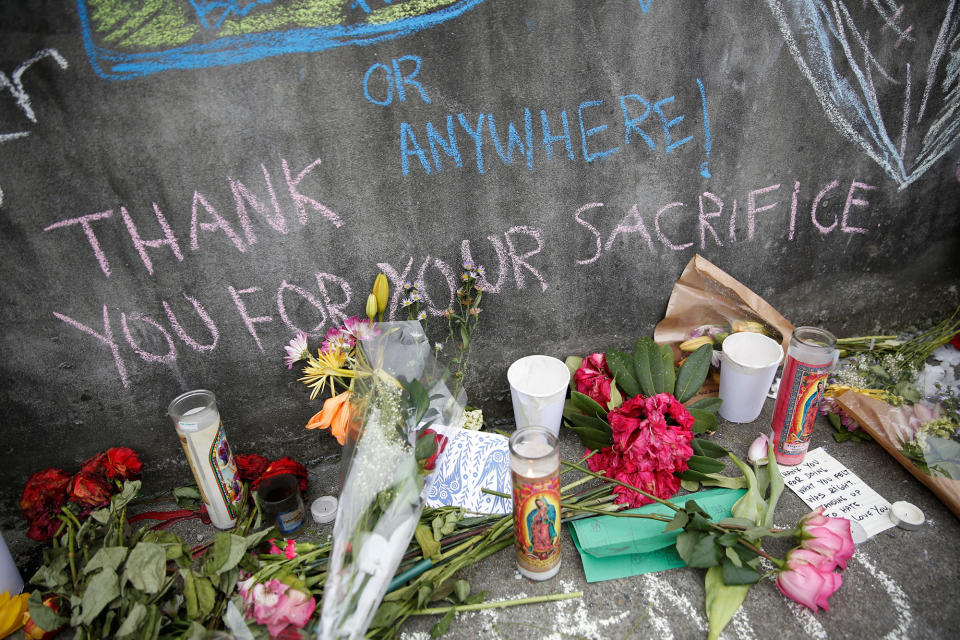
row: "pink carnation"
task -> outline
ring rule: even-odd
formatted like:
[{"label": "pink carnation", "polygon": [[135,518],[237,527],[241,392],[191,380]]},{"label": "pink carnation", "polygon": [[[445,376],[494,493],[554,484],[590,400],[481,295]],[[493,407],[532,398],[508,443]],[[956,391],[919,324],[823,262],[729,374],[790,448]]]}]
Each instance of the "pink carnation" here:
[{"label": "pink carnation", "polygon": [[610,398],[612,377],[607,366],[605,355],[601,353],[596,353],[586,357],[574,375],[574,381],[578,392],[585,394],[607,409]]},{"label": "pink carnation", "polygon": [[[671,498],[680,489],[680,479],[673,474],[688,469],[687,460],[694,454],[690,443],[694,436],[692,429],[694,419],[682,404],[671,395],[665,393],[650,397],[635,396],[608,414],[614,445],[604,448],[588,460],[589,467],[595,472],[605,471],[606,475],[641,489],[659,498]],[[650,498],[622,486],[616,486],[613,491],[618,494],[617,502],[636,507],[653,502]]]}]

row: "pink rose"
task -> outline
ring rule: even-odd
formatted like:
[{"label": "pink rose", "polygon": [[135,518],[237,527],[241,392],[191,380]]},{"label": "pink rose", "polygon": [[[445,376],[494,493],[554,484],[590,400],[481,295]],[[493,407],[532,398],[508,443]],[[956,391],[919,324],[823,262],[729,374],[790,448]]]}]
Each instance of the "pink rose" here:
[{"label": "pink rose", "polygon": [[605,355],[601,353],[593,353],[585,359],[574,375],[574,380],[578,392],[585,394],[607,409],[610,397],[612,377],[607,366]]},{"label": "pink rose", "polygon": [[852,557],[855,549],[851,533],[849,520],[842,518],[834,518],[823,516],[821,507],[802,518],[800,524],[801,532],[800,537],[802,541],[800,547],[816,552],[826,557],[837,566],[845,570],[847,560]]},{"label": "pink rose", "polygon": [[809,550],[795,549],[786,555],[787,568],[779,572],[776,581],[777,588],[788,598],[817,612],[819,607],[828,611],[828,598],[842,585],[842,575],[838,572],[834,572],[832,563],[829,559]]},{"label": "pink rose", "polygon": [[263,583],[255,584],[252,577],[238,583],[238,589],[243,599],[245,617],[254,619],[258,624],[266,626],[271,637],[276,637],[291,624],[298,629],[306,625],[313,613],[316,605],[314,598],[275,579]]}]

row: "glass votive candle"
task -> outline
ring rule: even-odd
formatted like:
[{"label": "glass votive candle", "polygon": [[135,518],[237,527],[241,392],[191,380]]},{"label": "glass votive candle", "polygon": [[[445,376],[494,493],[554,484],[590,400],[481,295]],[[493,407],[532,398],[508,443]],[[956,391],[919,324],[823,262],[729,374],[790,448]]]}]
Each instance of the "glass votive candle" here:
[{"label": "glass votive candle", "polygon": [[268,478],[262,482],[258,490],[258,497],[263,511],[281,533],[286,534],[296,531],[304,522],[305,512],[296,477],[291,474],[279,474]]},{"label": "glass votive candle", "polygon": [[513,486],[513,505],[515,545],[518,568],[522,575],[533,580],[545,580],[551,578],[559,571],[561,558],[560,547],[560,487],[558,438],[549,429],[539,426],[529,426],[518,430],[510,437],[511,471]]}]

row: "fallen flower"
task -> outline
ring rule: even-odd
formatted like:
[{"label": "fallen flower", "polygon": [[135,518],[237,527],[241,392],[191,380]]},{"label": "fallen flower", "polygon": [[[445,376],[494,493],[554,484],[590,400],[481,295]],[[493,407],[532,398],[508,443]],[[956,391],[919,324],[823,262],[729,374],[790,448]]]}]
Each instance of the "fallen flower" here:
[{"label": "fallen flower", "polygon": [[828,599],[842,584],[842,577],[840,573],[833,571],[834,567],[829,559],[815,552],[797,548],[788,553],[786,559],[787,568],[779,572],[776,579],[776,585],[783,595],[815,612],[820,608],[828,610]]},{"label": "fallen flower", "polygon": [[574,374],[574,381],[578,392],[583,393],[606,408],[610,400],[612,377],[607,366],[605,354],[601,353],[594,353],[585,358],[580,366]]},{"label": "fallen flower", "polygon": [[137,454],[133,449],[126,447],[115,447],[107,450],[102,463],[103,468],[108,479],[117,480],[138,479],[141,475],[143,466]]},{"label": "fallen flower", "polygon": [[4,638],[16,631],[24,624],[24,614],[27,610],[27,603],[30,593],[24,593],[11,598],[8,591],[3,591],[0,595],[0,638]]},{"label": "fallen flower", "polygon": [[80,506],[94,509],[102,507],[108,504],[112,495],[111,488],[107,483],[105,479],[88,471],[80,471],[71,479],[69,487],[70,500]]},{"label": "fallen flower", "polygon": [[836,566],[845,569],[847,560],[853,556],[855,548],[852,538],[849,519],[822,516],[823,506],[801,519],[799,526],[801,543],[800,548],[813,551],[825,557]]}]

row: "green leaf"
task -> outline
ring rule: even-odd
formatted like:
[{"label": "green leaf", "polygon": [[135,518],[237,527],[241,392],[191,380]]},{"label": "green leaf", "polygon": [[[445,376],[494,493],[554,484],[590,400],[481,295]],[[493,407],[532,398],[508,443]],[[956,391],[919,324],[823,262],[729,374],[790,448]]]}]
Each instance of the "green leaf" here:
[{"label": "green leaf", "polygon": [[658,346],[662,369],[662,388],[664,393],[672,393],[675,388],[676,373],[673,350],[669,344]]},{"label": "green leaf", "polygon": [[735,549],[730,546],[725,546],[724,552],[727,560],[731,562],[737,567],[741,567],[743,563],[740,557]]},{"label": "green leaf", "polygon": [[733,505],[731,512],[734,517],[747,519],[755,523],[758,523],[766,507],[766,502],[759,492],[758,487],[757,479],[753,471],[749,466],[738,459],[734,454],[730,453],[729,456],[747,479],[747,492]]},{"label": "green leaf", "polygon": [[417,608],[422,608],[429,602],[434,592],[434,588],[430,585],[424,584],[419,587],[417,591]]},{"label": "green leaf", "polygon": [[722,631],[732,618],[746,597],[749,587],[744,585],[731,586],[724,584],[721,567],[712,567],[706,571],[705,582],[705,607],[709,624],[709,631],[708,640],[718,640]]},{"label": "green leaf", "polygon": [[717,420],[715,414],[697,409],[688,409],[688,411],[694,419],[694,423],[691,430],[696,434],[711,432],[716,430],[717,424]]},{"label": "green leaf", "polygon": [[177,503],[182,508],[197,508],[202,502],[202,496],[196,484],[183,486],[172,489],[173,496]]},{"label": "green leaf", "polygon": [[80,614],[79,621],[83,624],[90,625],[110,603],[120,597],[119,577],[115,571],[104,569],[92,576],[83,593],[80,605]]},{"label": "green leaf", "polygon": [[378,608],[370,624],[371,629],[392,627],[397,619],[403,612],[407,604],[396,602],[383,602]]},{"label": "green leaf", "polygon": [[422,432],[418,437],[416,441],[415,452],[415,459],[418,461],[423,461],[428,459],[433,456],[437,449],[437,441],[430,433]]},{"label": "green leaf", "polygon": [[721,549],[717,544],[717,537],[714,533],[705,535],[696,543],[691,551],[690,557],[687,561],[688,566],[698,568],[708,568],[716,565],[720,563],[722,555]]},{"label": "green leaf", "polygon": [[116,637],[123,638],[133,634],[140,626],[147,616],[147,608],[143,603],[135,602],[121,625],[116,632]]},{"label": "green leaf", "polygon": [[117,571],[127,556],[128,548],[124,546],[101,547],[83,568],[83,573],[86,574],[90,573],[97,569],[106,568],[113,571]]},{"label": "green leaf", "polygon": [[709,370],[713,350],[712,345],[705,344],[692,353],[686,358],[677,375],[674,394],[680,402],[685,402],[694,396],[703,385]]},{"label": "green leaf", "polygon": [[732,489],[743,489],[747,488],[747,481],[742,475],[734,477],[726,476],[718,474],[701,474],[707,477],[701,481],[705,487],[720,487]]},{"label": "green leaf", "polygon": [[633,358],[629,355],[616,349],[610,349],[605,354],[608,367],[611,373],[619,385],[627,395],[632,397],[640,394],[641,390],[632,372],[634,368]]},{"label": "green leaf", "polygon": [[724,470],[725,464],[711,457],[697,455],[693,455],[687,461],[689,468],[705,474],[713,473],[717,473]]},{"label": "green leaf", "polygon": [[607,411],[603,406],[585,394],[576,391],[572,391],[570,400],[576,408],[586,415],[596,417],[602,419],[606,419]]},{"label": "green leaf", "polygon": [[674,472],[674,475],[682,480],[686,480],[700,482],[705,482],[711,480],[712,476],[690,469],[688,469],[682,472]]},{"label": "green leaf", "polygon": [[214,538],[213,552],[203,566],[204,573],[209,576],[217,576],[236,567],[242,559],[248,548],[248,542],[246,538],[227,532],[218,532]]},{"label": "green leaf", "polygon": [[702,398],[686,406],[689,409],[696,409],[716,414],[722,404],[721,398],[707,397],[706,398]]},{"label": "green leaf", "polygon": [[180,574],[184,582],[183,592],[188,618],[195,619],[198,617],[198,607],[196,585],[196,579],[192,570],[188,568],[180,569]]},{"label": "green leaf", "polygon": [[739,542],[740,538],[739,533],[732,531],[721,535],[718,537],[717,542],[720,545],[724,547],[730,547],[734,546]]},{"label": "green leaf", "polygon": [[470,584],[465,580],[460,579],[455,582],[454,590],[457,600],[462,603],[466,601],[470,594]]},{"label": "green leaf", "polygon": [[612,432],[609,426],[605,421],[592,417],[580,414],[567,416],[566,421],[568,427],[577,433],[582,444],[586,447],[592,450],[601,449],[612,444]]},{"label": "green leaf", "polygon": [[28,608],[32,621],[41,628],[47,630],[53,630],[68,622],[68,618],[61,615],[43,603],[43,594],[39,589],[31,593],[28,599]]},{"label": "green leaf", "polygon": [[615,377],[610,388],[610,400],[608,403],[608,409],[611,411],[623,405],[624,399],[616,383]]},{"label": "green leaf", "polygon": [[482,591],[469,596],[463,603],[468,605],[472,604],[478,604],[484,601],[487,595],[487,591]]},{"label": "green leaf", "polygon": [[564,361],[570,373],[569,386],[572,391],[576,390],[576,383],[574,379],[575,374],[582,364],[584,358],[575,356],[568,356]]},{"label": "green leaf", "polygon": [[131,583],[134,588],[149,594],[157,593],[163,584],[166,570],[166,552],[161,545],[141,541],[131,550],[124,568],[124,578]]},{"label": "green leaf", "polygon": [[718,459],[727,456],[728,452],[724,447],[709,440],[702,438],[694,438],[690,443],[696,455],[705,456]]},{"label": "green leaf", "polygon": [[730,586],[743,585],[752,585],[759,581],[762,576],[758,571],[748,564],[741,564],[741,566],[736,566],[729,558],[724,557],[722,564],[722,577],[725,584]]},{"label": "green leaf", "polygon": [[774,446],[772,442],[768,444],[768,464],[767,466],[770,478],[770,494],[767,501],[767,504],[762,514],[760,525],[767,528],[772,528],[775,509],[784,489],[784,481],[775,457]]},{"label": "green leaf", "polygon": [[[641,337],[636,343],[633,354],[633,370],[640,390],[645,396],[656,395],[656,388],[654,368],[655,364],[659,365],[659,354],[656,350],[656,345],[650,337]],[[662,385],[662,372],[659,377]]]},{"label": "green leaf", "polygon": [[686,512],[681,510],[676,512],[673,518],[666,526],[663,531],[666,532],[682,529],[686,526],[689,521],[689,517]]},{"label": "green leaf", "polygon": [[698,532],[685,530],[678,535],[675,545],[678,554],[684,562],[689,564],[687,559],[691,556],[694,547],[702,535]]},{"label": "green leaf", "polygon": [[[422,554],[424,558],[438,559],[441,551],[441,545],[435,538],[433,529],[423,524],[418,524],[415,530],[415,538],[421,549]],[[433,528],[437,528],[435,523],[436,519],[433,524]],[[442,521],[443,517],[437,517]]]},{"label": "green leaf", "polygon": [[454,617],[454,610],[450,609],[438,623],[431,628],[430,633],[430,638],[439,638],[448,632],[451,623]]}]

